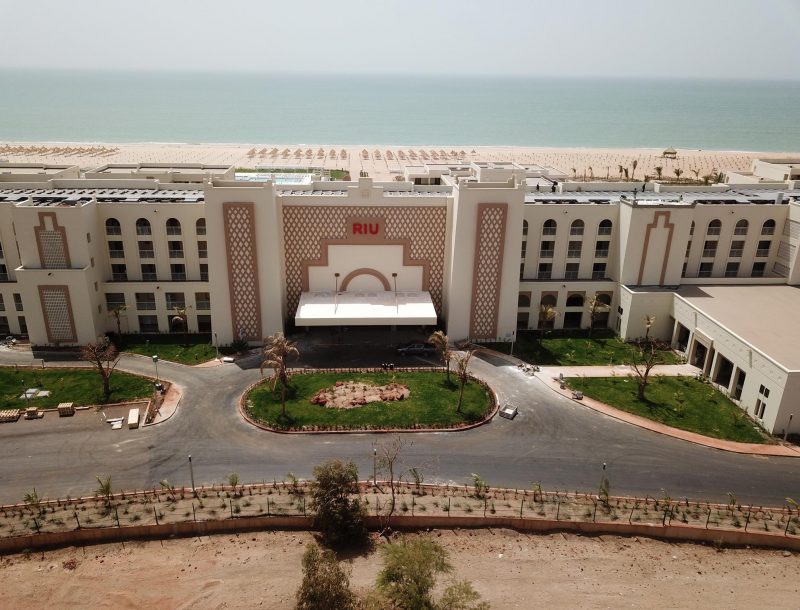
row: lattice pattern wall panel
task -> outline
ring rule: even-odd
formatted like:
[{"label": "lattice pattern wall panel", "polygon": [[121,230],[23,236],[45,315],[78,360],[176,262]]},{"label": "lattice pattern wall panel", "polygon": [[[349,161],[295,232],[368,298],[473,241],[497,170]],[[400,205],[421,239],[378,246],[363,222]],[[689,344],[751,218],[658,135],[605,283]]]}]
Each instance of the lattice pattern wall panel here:
[{"label": "lattice pattern wall panel", "polygon": [[68,286],[39,286],[39,295],[49,343],[53,344],[66,343],[73,343],[77,342]]},{"label": "lattice pattern wall panel", "polygon": [[70,259],[65,227],[59,226],[55,213],[42,211],[39,215],[39,225],[34,228],[35,235],[42,268],[51,269],[70,268]]},{"label": "lattice pattern wall panel", "polygon": [[261,324],[261,314],[255,233],[255,215],[253,203],[224,203],[223,210],[226,240],[226,253],[233,332],[233,337],[254,341],[262,339]]},{"label": "lattice pattern wall panel", "polygon": [[294,317],[302,289],[302,263],[318,260],[322,255],[322,239],[342,240],[346,238],[346,219],[352,217],[375,217],[385,219],[385,240],[408,239],[411,244],[411,259],[429,262],[429,290],[437,314],[441,314],[446,230],[446,206],[416,207],[398,207],[302,206],[284,206],[283,211],[288,314]]},{"label": "lattice pattern wall panel", "polygon": [[479,204],[477,221],[475,254],[473,276],[472,307],[470,325],[470,337],[476,339],[492,339],[497,337],[497,320],[500,297],[502,270],[506,229],[507,204]]}]

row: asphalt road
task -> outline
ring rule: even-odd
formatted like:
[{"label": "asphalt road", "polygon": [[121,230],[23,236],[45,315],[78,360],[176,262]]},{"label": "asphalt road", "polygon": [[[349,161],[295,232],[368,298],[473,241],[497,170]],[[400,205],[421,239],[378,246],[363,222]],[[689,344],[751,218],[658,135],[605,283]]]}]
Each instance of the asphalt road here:
[{"label": "asphalt road", "polygon": [[[725,500],[732,491],[740,502],[781,506],[787,496],[800,499],[800,459],[746,456],[703,447],[628,425],[563,398],[536,379],[526,376],[515,367],[473,358],[473,372],[491,383],[503,402],[514,402],[521,411],[513,422],[498,417],[477,429],[455,433],[404,434],[409,444],[403,451],[403,468],[419,467],[428,482],[470,482],[470,473],[477,473],[491,486],[529,487],[537,480],[547,489],[596,491],[605,461],[612,494],[660,495],[663,488],[673,498]],[[53,418],[0,425],[0,502],[20,501],[25,491],[35,486],[40,495],[49,497],[86,495],[96,489],[95,475],[111,475],[115,489],[150,488],[164,478],[177,485],[190,485],[188,454],[193,456],[195,484],[221,482],[233,471],[244,481],[283,480],[289,472],[308,479],[315,465],[330,457],[356,461],[362,479],[373,475],[373,442],[386,442],[386,434],[281,435],[258,430],[241,419],[235,407],[242,390],[259,377],[257,357],[241,363],[200,369],[164,362],[159,363],[159,375],[186,388],[176,415],[161,424],[137,430],[111,431],[101,414],[85,412],[70,418]],[[392,350],[334,343],[316,346],[306,363],[342,366],[388,362],[424,365],[431,362],[419,357],[398,358]],[[147,358],[126,355],[118,368],[152,376],[153,363]],[[0,352],[0,363],[28,362],[20,353]]]}]

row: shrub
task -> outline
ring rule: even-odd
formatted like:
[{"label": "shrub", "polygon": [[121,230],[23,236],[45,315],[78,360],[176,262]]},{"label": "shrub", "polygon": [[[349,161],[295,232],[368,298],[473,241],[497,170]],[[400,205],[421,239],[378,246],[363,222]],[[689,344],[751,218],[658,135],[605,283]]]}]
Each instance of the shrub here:
[{"label": "shrub", "polygon": [[364,523],[365,511],[358,497],[353,498],[358,492],[358,473],[356,465],[352,462],[344,463],[338,460],[331,460],[314,468],[315,479],[312,484],[310,508],[314,514],[314,526],[320,530],[327,544],[335,548],[361,544],[367,540],[367,531]]},{"label": "shrub", "polygon": [[306,549],[302,561],[303,579],[296,595],[298,610],[315,610],[322,608],[333,610],[349,610],[355,608],[355,599],[349,584],[349,575],[339,564],[331,551],[320,549],[316,544],[310,544]]}]

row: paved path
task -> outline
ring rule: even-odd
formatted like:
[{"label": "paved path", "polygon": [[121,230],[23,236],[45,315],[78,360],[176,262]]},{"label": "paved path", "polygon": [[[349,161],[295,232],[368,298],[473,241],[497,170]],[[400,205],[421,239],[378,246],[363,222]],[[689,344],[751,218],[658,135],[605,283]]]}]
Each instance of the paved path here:
[{"label": "paved path", "polygon": [[[614,493],[655,495],[665,488],[671,496],[723,500],[730,490],[742,501],[781,505],[786,497],[800,497],[800,459],[730,454],[635,427],[559,395],[506,360],[484,356],[473,358],[472,371],[495,387],[502,402],[512,402],[521,410],[514,421],[496,418],[484,426],[464,432],[415,434],[404,437],[413,443],[403,451],[403,469],[418,466],[430,482],[467,482],[474,471],[492,485],[527,487],[539,480],[546,489],[593,490],[598,483],[603,462]],[[112,475],[115,488],[141,488],[156,485],[164,478],[177,485],[189,485],[188,454],[192,454],[196,484],[218,482],[234,471],[245,481],[284,479],[289,471],[304,479],[311,476],[313,466],[328,458],[354,459],[363,478],[372,475],[373,442],[387,440],[385,435],[368,434],[304,436],[270,434],[254,428],[239,418],[235,404],[243,388],[259,378],[258,357],[236,363],[199,369],[160,361],[159,376],[185,388],[179,408],[165,423],[136,430],[111,431],[98,414],[89,413],[71,418],[51,418],[0,425],[0,502],[18,501],[34,484],[40,494],[51,497],[84,494],[95,487],[94,475]],[[310,352],[304,364],[318,366],[333,361],[339,366],[373,365],[396,358],[394,351],[341,344]],[[153,376],[153,365],[148,359],[125,356],[120,369]],[[32,362],[31,356],[0,350],[0,363]],[[410,365],[436,364],[433,360],[415,357],[403,361]]]}]

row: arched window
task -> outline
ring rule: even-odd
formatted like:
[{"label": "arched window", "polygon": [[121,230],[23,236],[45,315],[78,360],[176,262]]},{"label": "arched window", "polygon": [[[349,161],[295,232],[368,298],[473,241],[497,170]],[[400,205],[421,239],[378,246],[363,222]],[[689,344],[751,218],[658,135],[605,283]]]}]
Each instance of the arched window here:
[{"label": "arched window", "polygon": [[527,236],[528,234],[528,224],[527,220],[523,220],[523,230],[522,234],[523,236]]},{"label": "arched window", "polygon": [[720,235],[721,231],[721,221],[717,219],[710,221],[707,228],[707,235]]},{"label": "arched window", "polygon": [[201,218],[196,221],[196,234],[199,235],[206,235],[206,220],[205,218]]},{"label": "arched window", "polygon": [[138,218],[136,222],[136,231],[137,235],[152,235],[150,222],[146,219],[142,218]]},{"label": "arched window", "polygon": [[611,235],[613,227],[612,221],[608,219],[604,219],[599,223],[598,230],[598,235]]},{"label": "arched window", "polygon": [[567,297],[566,304],[567,307],[582,307],[584,304],[584,296],[581,294],[571,294]]},{"label": "arched window", "polygon": [[544,222],[542,231],[542,235],[556,235],[557,227],[557,223],[554,219],[549,219]]},{"label": "arched window", "polygon": [[530,307],[531,301],[531,297],[530,293],[519,293],[518,298],[518,307]]},{"label": "arched window", "polygon": [[556,307],[557,298],[555,295],[549,294],[545,294],[547,295],[542,295],[540,303],[541,305],[545,306]]},{"label": "arched window", "polygon": [[166,221],[166,229],[167,235],[182,235],[181,229],[181,225],[179,221],[175,218],[171,218]]},{"label": "arched window", "polygon": [[105,223],[106,235],[121,235],[121,226],[118,220],[114,218],[108,218]]},{"label": "arched window", "polygon": [[595,295],[598,302],[608,306],[612,305],[611,304],[611,295],[604,293],[603,293]]},{"label": "arched window", "polygon": [[573,221],[570,228],[570,235],[584,235],[584,222],[578,218],[577,220]]},{"label": "arched window", "polygon": [[762,226],[761,235],[773,235],[774,233],[776,224],[774,220],[770,219],[765,221]]},{"label": "arched window", "polygon": [[736,223],[734,233],[736,235],[747,235],[749,224],[747,220],[741,219]]}]

